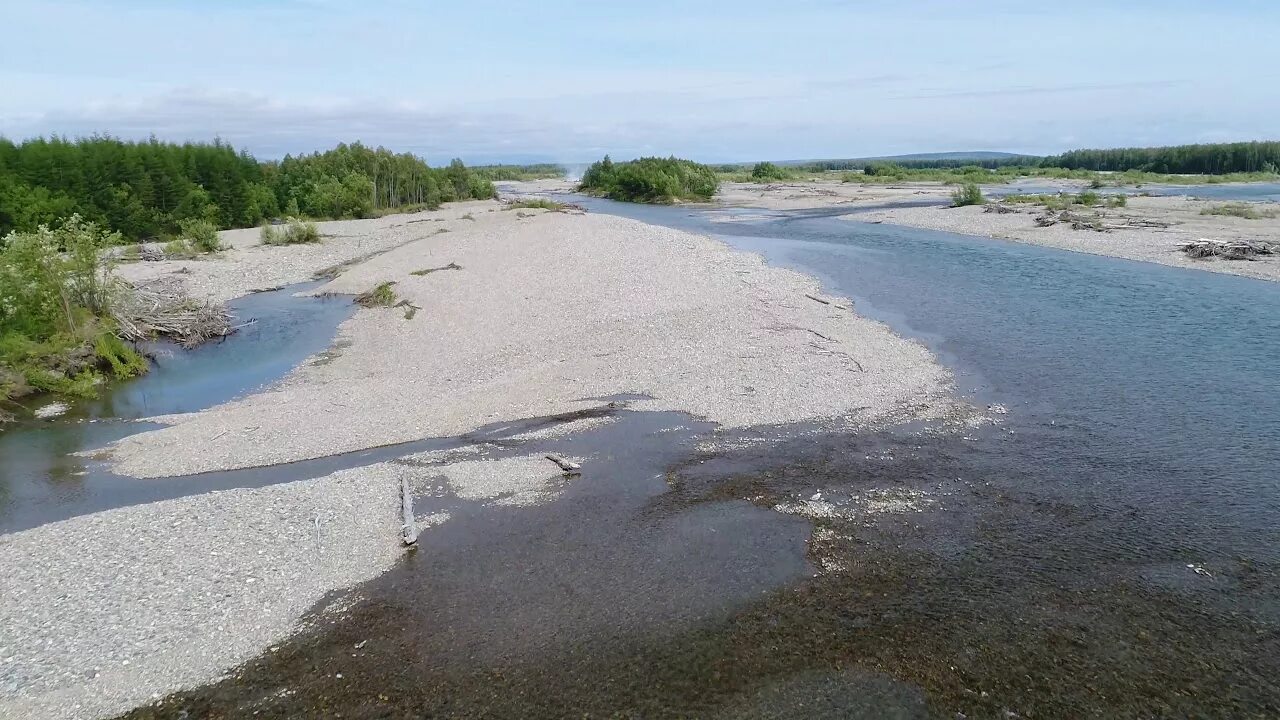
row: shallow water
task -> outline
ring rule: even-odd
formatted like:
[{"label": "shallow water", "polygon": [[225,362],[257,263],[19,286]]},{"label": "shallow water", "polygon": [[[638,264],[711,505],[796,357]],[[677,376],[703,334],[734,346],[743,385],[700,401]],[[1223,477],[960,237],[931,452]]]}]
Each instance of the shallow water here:
[{"label": "shallow water", "polygon": [[1222,548],[1239,546],[1275,559],[1280,543],[1274,518],[1280,509],[1280,378],[1273,369],[1280,354],[1280,284],[933,231],[784,213],[773,219],[728,224],[709,222],[714,213],[680,208],[636,206],[589,199],[590,208],[719,236],[734,246],[763,254],[770,262],[821,277],[827,290],[854,298],[859,313],[887,322],[898,332],[924,341],[957,373],[961,388],[976,392],[981,404],[998,403],[1012,409],[1006,423],[1016,432],[1036,432],[1036,446],[1026,451],[1053,458],[1062,476],[1044,484],[1049,491],[1151,503],[1165,512],[1172,532]]},{"label": "shallow water", "polygon": [[186,482],[181,493],[174,484],[119,478],[105,471],[101,463],[72,454],[94,450],[121,438],[156,427],[136,419],[200,410],[252,392],[279,379],[305,359],[328,348],[340,323],[352,314],[355,308],[348,297],[294,297],[295,293],[311,289],[317,283],[304,283],[279,290],[253,294],[230,303],[240,329],[229,337],[187,351],[168,343],[156,343],[145,349],[154,357],[150,371],[141,377],[109,386],[98,399],[74,402],[66,416],[44,421],[27,417],[0,431],[0,534],[87,512],[193,492],[200,485]]}]

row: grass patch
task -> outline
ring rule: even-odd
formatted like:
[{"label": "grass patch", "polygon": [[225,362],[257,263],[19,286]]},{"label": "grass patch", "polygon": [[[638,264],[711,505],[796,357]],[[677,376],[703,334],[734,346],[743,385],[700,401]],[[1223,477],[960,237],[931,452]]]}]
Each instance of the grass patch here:
[{"label": "grass patch", "polygon": [[1199,214],[1209,216],[1228,216],[1254,220],[1269,218],[1275,218],[1278,213],[1274,210],[1261,210],[1252,204],[1241,202],[1235,202],[1211,206],[1201,210]]},{"label": "grass patch", "polygon": [[379,284],[370,290],[357,296],[354,301],[361,306],[370,308],[377,307],[392,307],[397,303],[398,298],[392,287],[395,281],[388,281]]},{"label": "grass patch", "polygon": [[979,186],[975,183],[970,182],[964,184],[958,188],[951,194],[952,202],[952,207],[959,207],[985,204],[985,199]]},{"label": "grass patch", "polygon": [[508,204],[505,209],[509,210],[525,208],[526,209],[542,209],[552,211],[563,211],[567,206],[566,204],[545,198],[529,198],[515,201]]},{"label": "grass patch", "polygon": [[459,219],[475,222],[477,220],[472,213],[469,212],[465,214]]},{"label": "grass patch", "polygon": [[1059,211],[1066,210],[1076,206],[1091,207],[1101,205],[1111,208],[1127,207],[1127,199],[1125,195],[1118,194],[1104,197],[1095,192],[1089,191],[1084,191],[1078,194],[1063,193],[1057,194],[1027,194],[1009,195],[1000,199],[1001,202],[1013,204],[1036,204],[1045,206],[1047,210]]},{"label": "grass patch", "polygon": [[264,245],[285,245],[317,243],[321,241],[321,236],[315,223],[294,218],[290,218],[287,224],[283,228],[264,224],[260,232],[260,239]]}]

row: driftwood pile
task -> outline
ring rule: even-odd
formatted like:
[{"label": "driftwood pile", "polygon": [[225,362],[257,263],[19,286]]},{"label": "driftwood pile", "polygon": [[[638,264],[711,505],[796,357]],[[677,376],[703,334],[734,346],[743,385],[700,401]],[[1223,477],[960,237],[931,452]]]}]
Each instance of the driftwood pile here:
[{"label": "driftwood pile", "polygon": [[1280,246],[1262,242],[1239,240],[1217,240],[1202,238],[1197,240],[1180,243],[1178,247],[1190,258],[1205,258],[1216,257],[1228,260],[1254,260],[1260,256],[1280,254]]},{"label": "driftwood pile", "polygon": [[1097,213],[1087,214],[1070,210],[1055,211],[1047,210],[1035,218],[1035,224],[1040,227],[1048,227],[1062,223],[1070,224],[1074,230],[1089,230],[1099,232],[1145,228],[1165,229],[1172,225],[1168,222],[1135,218],[1121,218],[1119,222],[1107,222],[1105,216]]},{"label": "driftwood pile", "polygon": [[232,317],[222,305],[195,300],[183,290],[178,282],[161,282],[142,287],[121,283],[113,303],[112,314],[121,337],[134,342],[159,337],[170,337],[188,349],[211,339],[228,335],[236,329],[232,324]]}]

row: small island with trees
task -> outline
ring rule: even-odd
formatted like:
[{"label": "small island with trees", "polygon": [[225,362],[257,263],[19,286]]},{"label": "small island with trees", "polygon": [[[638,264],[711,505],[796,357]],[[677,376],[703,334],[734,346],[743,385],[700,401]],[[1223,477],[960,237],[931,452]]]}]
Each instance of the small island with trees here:
[{"label": "small island with trees", "polygon": [[691,161],[672,157],[666,158],[646,157],[627,162],[613,162],[607,154],[602,160],[591,165],[584,174],[579,188],[581,192],[620,201],[668,204],[681,201],[698,202],[709,202],[718,189],[719,180],[713,168]]}]

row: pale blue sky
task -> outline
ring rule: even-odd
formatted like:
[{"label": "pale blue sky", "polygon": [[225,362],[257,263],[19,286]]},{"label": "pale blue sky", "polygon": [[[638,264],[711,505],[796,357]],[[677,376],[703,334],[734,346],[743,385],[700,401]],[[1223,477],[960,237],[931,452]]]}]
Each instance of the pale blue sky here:
[{"label": "pale blue sky", "polygon": [[457,154],[473,162],[544,159],[570,161],[669,153],[711,161],[808,158],[977,149],[1043,153],[1078,147],[1280,138],[1280,92],[1276,91],[1280,4],[1270,0],[1010,2],[774,0],[609,2],[572,0],[455,2],[308,0],[0,0],[0,133],[14,139],[48,133],[199,139],[218,136],[268,158],[357,139],[444,160]]}]

